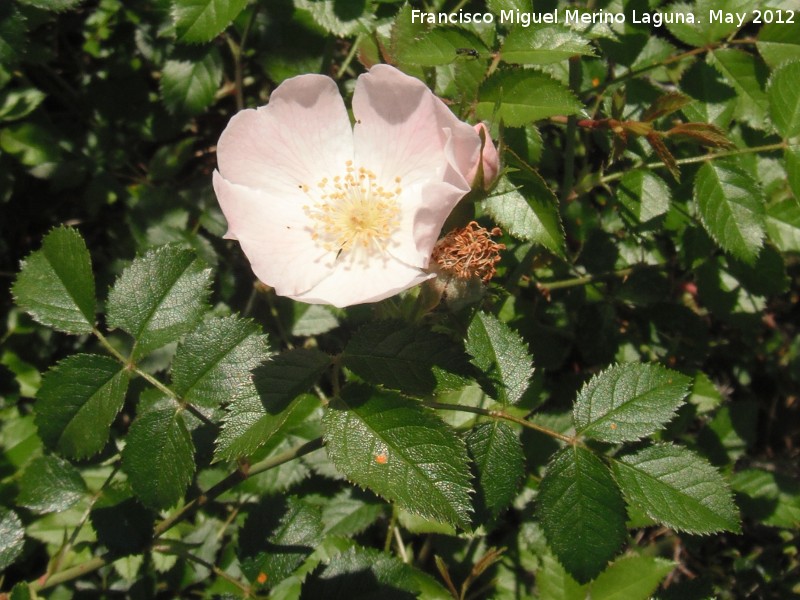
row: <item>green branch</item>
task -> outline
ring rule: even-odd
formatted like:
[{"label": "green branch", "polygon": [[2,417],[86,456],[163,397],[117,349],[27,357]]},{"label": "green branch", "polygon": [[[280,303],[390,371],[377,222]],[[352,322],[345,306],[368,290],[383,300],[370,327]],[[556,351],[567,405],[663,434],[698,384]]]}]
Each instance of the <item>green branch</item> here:
[{"label": "green branch", "polygon": [[[192,514],[195,509],[210,502],[248,478],[276,467],[317,450],[323,446],[323,438],[318,438],[309,442],[304,443],[282,453],[263,460],[247,468],[241,467],[205,492],[185,505],[174,514],[160,522],[154,529],[151,541],[151,545],[155,543],[161,535]],[[110,552],[94,557],[78,565],[52,575],[43,577],[28,583],[29,587],[35,591],[44,590],[81,577],[114,562],[121,557]]]},{"label": "green branch", "polygon": [[484,416],[494,419],[501,419],[516,423],[522,426],[539,432],[566,443],[572,445],[578,444],[577,438],[565,435],[561,433],[528,420],[520,418],[500,410],[496,410],[462,405],[434,402],[426,402],[425,405],[431,408],[442,410],[449,410],[467,412]]}]

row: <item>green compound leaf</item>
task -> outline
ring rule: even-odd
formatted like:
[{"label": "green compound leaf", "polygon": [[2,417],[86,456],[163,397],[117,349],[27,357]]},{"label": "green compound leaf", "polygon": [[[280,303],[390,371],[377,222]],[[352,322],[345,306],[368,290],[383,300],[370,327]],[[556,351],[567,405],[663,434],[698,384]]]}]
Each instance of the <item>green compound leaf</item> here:
[{"label": "green compound leaf", "polygon": [[450,64],[460,59],[458,51],[465,48],[480,53],[486,52],[486,46],[478,36],[465,30],[438,28],[430,31],[408,44],[403,45],[398,48],[397,57],[398,62],[422,66],[437,66]]},{"label": "green compound leaf", "polygon": [[343,364],[365,380],[371,383],[402,391],[410,395],[425,396],[432,394],[437,387],[451,388],[464,381],[464,377],[470,370],[462,349],[448,337],[423,328],[410,326],[398,321],[383,321],[362,326],[352,337],[343,354]]},{"label": "green compound leaf", "polygon": [[639,223],[644,223],[665,213],[669,210],[671,199],[670,187],[659,177],[648,170],[642,169],[636,169],[626,172],[618,184],[616,198]]},{"label": "green compound leaf", "polygon": [[261,446],[288,429],[304,420],[320,403],[314,396],[299,396],[314,384],[330,365],[331,358],[326,354],[312,349],[294,349],[276,356],[270,361],[255,370],[252,384],[246,387],[242,394],[231,400],[217,443],[215,460],[233,459],[251,454]]},{"label": "green compound leaf", "polygon": [[19,481],[19,492],[16,503],[38,514],[63,511],[76,503],[87,494],[87,489],[80,472],[67,461],[56,456],[42,456],[33,460],[26,468]]},{"label": "green compound leaf", "polygon": [[629,504],[642,511],[656,521],[677,530],[698,534],[706,534],[722,531],[740,532],[740,526],[738,513],[727,485],[718,471],[704,459],[691,451],[682,447],[664,444],[658,444],[612,461],[613,473]]},{"label": "green compound leaf", "polygon": [[238,15],[249,0],[173,0],[172,10],[178,41],[184,43],[199,43],[211,41],[225,29]]},{"label": "green compound leaf", "polygon": [[517,64],[544,65],[562,61],[574,56],[596,56],[588,41],[575,31],[564,26],[558,25],[532,25],[528,27],[515,27],[507,36],[500,52],[501,57],[506,63]]},{"label": "green compound leaf", "polygon": [[168,60],[164,66],[160,86],[162,98],[166,107],[171,113],[191,116],[199,114],[212,104],[222,81],[223,73],[223,64],[219,52],[214,46],[199,56],[188,58],[184,60],[176,59]]},{"label": "green compound leaf", "polygon": [[13,286],[12,290],[16,303],[38,322],[64,332],[78,334],[91,333],[95,319],[95,286],[90,256],[84,241],[77,229],[60,227],[51,231],[44,239],[41,249],[32,253],[23,261],[21,270]]},{"label": "green compound leaf", "polygon": [[766,228],[770,239],[782,252],[800,252],[800,202],[795,198],[787,198],[767,208]]},{"label": "green compound leaf", "polygon": [[468,458],[464,444],[453,431],[430,411],[419,404],[389,392],[377,391],[364,386],[353,385],[344,389],[341,397],[331,402],[323,418],[327,452],[337,468],[353,482],[370,490],[415,514],[469,529],[471,508]]},{"label": "green compound leaf", "polygon": [[[747,14],[746,23],[752,18],[751,10],[754,6],[752,0],[698,0],[693,4],[683,2],[671,4],[665,12],[680,15],[691,14],[695,16],[694,23],[683,22],[678,18],[674,18],[674,23],[667,22],[667,29],[680,40],[690,45],[701,47],[726,37],[738,30],[740,26],[737,18],[724,19],[740,12]],[[710,18],[712,10],[716,18],[712,22]]]},{"label": "green compound leaf", "polygon": [[735,116],[744,120],[752,127],[761,130],[765,129],[765,123],[768,100],[763,88],[763,84],[766,79],[766,74],[762,64],[757,61],[757,57],[738,49],[727,48],[712,51],[709,56],[710,63],[723,75],[726,80],[737,92]]},{"label": "green compound leaf", "polygon": [[102,450],[108,439],[112,422],[123,405],[129,379],[129,372],[113,359],[96,355],[75,355],[61,361],[44,375],[35,406],[37,426],[42,439],[48,447],[70,458],[86,458]]},{"label": "green compound leaf", "polygon": [[133,422],[126,439],[126,444],[122,452],[122,467],[128,477],[131,487],[135,494],[144,505],[156,509],[164,509],[172,507],[183,498],[195,471],[194,454],[194,445],[180,410],[173,407],[151,410],[140,416]]},{"label": "green compound leaf", "polygon": [[373,11],[371,4],[363,0],[345,2],[341,0],[294,0],[294,5],[297,11],[307,11],[313,21],[326,31],[336,36],[347,37],[359,33],[367,33],[375,30]]},{"label": "green compound leaf", "polygon": [[751,263],[755,260],[762,246],[765,234],[765,212],[762,192],[758,184],[745,172],[732,164],[719,162],[708,162],[698,170],[694,183],[694,197],[703,226],[720,247],[746,262]]},{"label": "green compound leaf", "polygon": [[548,544],[569,573],[580,583],[585,583],[598,575],[623,544],[626,534],[625,524],[626,520],[624,503],[618,488],[606,466],[590,450],[577,446],[572,446],[559,451],[550,461],[540,485],[538,497],[538,511]]},{"label": "green compound leaf", "polygon": [[675,565],[672,561],[650,556],[627,556],[617,560],[592,582],[590,595],[593,600],[648,600],[656,590],[663,578],[671,572]]},{"label": "green compound leaf", "polygon": [[517,189],[505,176],[500,180],[491,196],[482,201],[481,206],[502,228],[505,232],[517,238],[539,244],[559,256],[564,256],[565,236],[558,208],[558,200],[544,181],[538,174],[529,173],[529,178],[525,185]]},{"label": "green compound leaf", "polygon": [[176,339],[192,329],[206,309],[210,271],[195,257],[194,253],[174,245],[166,245],[147,252],[144,256],[136,258],[130,266],[124,270],[110,291],[107,308],[108,327],[123,329],[135,338],[134,356],[139,357]]},{"label": "green compound leaf", "polygon": [[481,87],[475,115],[480,119],[493,120],[502,120],[506,126],[515,127],[526,125],[534,121],[557,115],[569,115],[577,113],[582,109],[582,105],[568,88],[546,74],[526,69],[510,69],[496,72],[485,81]]},{"label": "green compound leaf", "polygon": [[781,64],[790,60],[800,59],[800,20],[795,18],[794,23],[773,23],[763,25],[758,33],[757,49],[764,60],[771,68],[775,68]]},{"label": "green compound leaf", "polygon": [[639,440],[664,427],[675,415],[678,408],[683,404],[691,382],[691,378],[654,364],[629,363],[615,366],[593,377],[580,391],[574,407],[574,421],[577,433],[593,439],[614,443]]},{"label": "green compound leaf", "polygon": [[468,452],[473,461],[477,474],[477,495],[480,502],[494,518],[514,500],[525,472],[525,459],[519,439],[513,430],[507,425],[499,421],[488,423],[482,423],[473,428],[465,440]]},{"label": "green compound leaf", "polygon": [[269,350],[267,338],[254,323],[231,316],[206,320],[179,344],[172,365],[173,391],[184,400],[203,406],[217,407],[243,395],[252,382],[251,371],[269,358]]},{"label": "green compound leaf", "polygon": [[471,362],[486,376],[489,389],[485,391],[501,403],[513,403],[518,402],[528,387],[530,379],[533,373],[532,360],[526,344],[519,334],[490,314],[477,312],[470,323],[467,333],[466,350],[473,358]]},{"label": "green compound leaf", "polygon": [[24,544],[24,539],[25,531],[19,518],[15,512],[4,507],[0,506],[0,570],[4,571],[9,566],[14,562],[21,552]]},{"label": "green compound leaf", "polygon": [[800,87],[798,83],[800,79],[800,61],[795,61],[781,66],[773,72],[767,87],[767,94],[769,102],[769,112],[771,120],[779,134],[785,138],[791,138],[800,134]]}]

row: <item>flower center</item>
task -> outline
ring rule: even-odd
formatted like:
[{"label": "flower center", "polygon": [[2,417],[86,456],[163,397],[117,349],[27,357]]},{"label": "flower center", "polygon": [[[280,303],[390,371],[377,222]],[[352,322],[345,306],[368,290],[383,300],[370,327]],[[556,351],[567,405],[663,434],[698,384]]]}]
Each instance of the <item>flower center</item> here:
[{"label": "flower center", "polygon": [[[316,185],[320,195],[315,195],[316,203],[303,208],[312,221],[312,238],[327,250],[337,252],[337,258],[343,253],[361,250],[370,253],[374,251],[381,253],[385,250],[386,244],[400,224],[400,208],[398,199],[402,191],[399,177],[395,178],[396,189],[388,190],[377,183],[375,174],[363,167],[356,169],[351,161],[347,161],[344,176],[337,176],[332,179],[324,178]],[[310,186],[300,185],[301,189],[310,195]]]}]

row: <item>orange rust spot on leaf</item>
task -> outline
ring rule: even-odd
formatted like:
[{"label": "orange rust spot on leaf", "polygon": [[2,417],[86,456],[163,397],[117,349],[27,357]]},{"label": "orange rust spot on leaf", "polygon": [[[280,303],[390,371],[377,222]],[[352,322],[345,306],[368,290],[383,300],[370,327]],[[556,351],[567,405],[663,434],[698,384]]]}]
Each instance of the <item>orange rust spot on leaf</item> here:
[{"label": "orange rust spot on leaf", "polygon": [[388,458],[386,454],[381,453],[375,456],[375,462],[382,465],[387,463],[388,462]]},{"label": "orange rust spot on leaf", "polygon": [[257,581],[259,584],[263,584],[267,582],[268,577],[266,573],[262,572],[260,572],[257,577]]}]

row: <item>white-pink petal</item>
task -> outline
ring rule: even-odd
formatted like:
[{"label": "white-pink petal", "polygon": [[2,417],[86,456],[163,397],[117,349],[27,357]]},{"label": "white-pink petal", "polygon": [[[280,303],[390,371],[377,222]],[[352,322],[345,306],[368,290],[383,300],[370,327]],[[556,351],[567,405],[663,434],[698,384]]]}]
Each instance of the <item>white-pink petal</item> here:
[{"label": "white-pink petal", "polygon": [[261,191],[227,181],[220,173],[215,171],[212,183],[229,228],[226,237],[238,240],[258,279],[275,288],[277,295],[294,296],[306,292],[332,273],[334,257],[311,239],[309,219],[303,210],[303,198],[297,194],[276,198]]},{"label": "white-pink petal", "polygon": [[227,181],[255,188],[282,190],[304,184],[313,186],[321,179],[340,171],[347,160],[353,159],[353,137],[349,118],[343,100],[333,79],[320,75],[304,75],[289,79],[276,88],[271,95],[269,104],[256,110],[248,109],[240,112],[232,118],[219,140],[217,150],[219,171]]},{"label": "white-pink petal", "polygon": [[350,265],[347,261],[340,261],[332,273],[307,292],[289,296],[297,300],[309,303],[328,304],[339,307],[344,307],[352,305],[380,301],[417,285],[435,276],[419,269],[405,264],[390,256],[381,259],[371,260],[365,264]]}]

